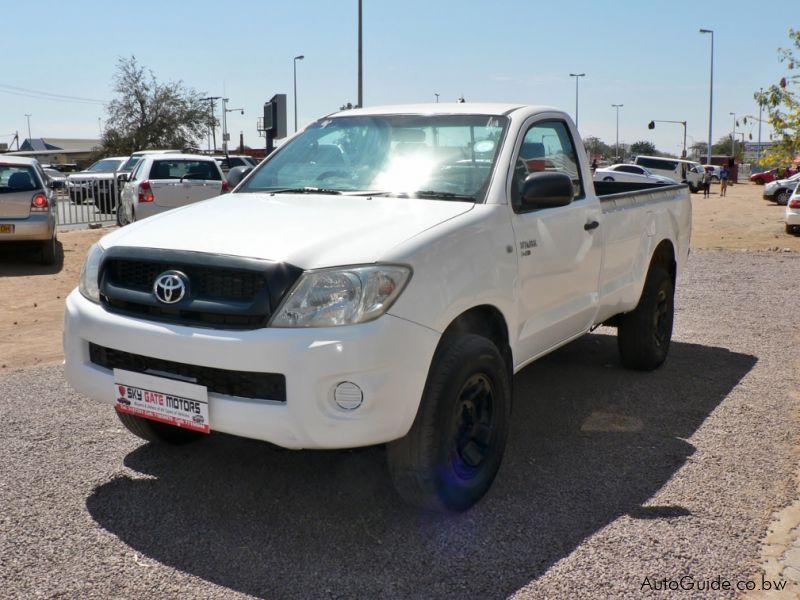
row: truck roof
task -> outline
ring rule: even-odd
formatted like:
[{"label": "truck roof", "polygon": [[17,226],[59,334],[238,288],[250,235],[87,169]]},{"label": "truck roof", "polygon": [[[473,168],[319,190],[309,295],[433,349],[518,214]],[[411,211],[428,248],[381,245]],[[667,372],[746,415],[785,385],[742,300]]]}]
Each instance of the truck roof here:
[{"label": "truck roof", "polygon": [[406,114],[468,114],[507,115],[517,110],[524,108],[532,112],[542,112],[559,110],[548,106],[531,106],[522,104],[500,103],[426,103],[420,104],[391,105],[360,108],[338,111],[330,116],[361,115]]}]

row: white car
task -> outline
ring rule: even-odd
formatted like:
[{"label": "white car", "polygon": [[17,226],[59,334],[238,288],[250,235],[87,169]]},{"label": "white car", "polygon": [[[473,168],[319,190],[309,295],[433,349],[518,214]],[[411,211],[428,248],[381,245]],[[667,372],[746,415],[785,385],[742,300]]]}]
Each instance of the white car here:
[{"label": "white car", "polygon": [[597,169],[594,174],[594,181],[614,181],[636,183],[649,183],[659,185],[676,185],[678,182],[668,177],[654,174],[647,169],[638,165],[630,164],[615,164],[608,167]]},{"label": "white car", "polygon": [[794,192],[788,200],[785,211],[785,222],[786,232],[795,235],[800,234],[800,187],[797,187]]},{"label": "white car", "polygon": [[123,189],[121,197],[121,205],[118,210],[118,224],[123,225],[166,211],[220,195],[228,191],[228,185],[216,160],[209,156],[186,154],[148,154],[141,158]]}]

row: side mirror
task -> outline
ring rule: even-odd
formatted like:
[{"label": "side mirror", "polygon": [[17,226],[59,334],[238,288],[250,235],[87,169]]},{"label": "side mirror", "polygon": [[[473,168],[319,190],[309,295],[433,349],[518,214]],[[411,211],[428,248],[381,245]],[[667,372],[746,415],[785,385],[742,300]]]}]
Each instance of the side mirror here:
[{"label": "side mirror", "polygon": [[128,181],[129,181],[130,177],[131,174],[127,173],[122,173],[118,175],[117,174],[117,179],[120,183],[124,183]]},{"label": "side mirror", "polygon": [[538,209],[558,207],[570,204],[574,196],[574,190],[571,178],[563,172],[536,172],[528,175],[524,181],[521,194],[523,207],[529,209]]},{"label": "side mirror", "polygon": [[247,166],[240,166],[230,169],[227,175],[227,180],[230,187],[232,189],[236,187],[253,169],[255,167]]}]

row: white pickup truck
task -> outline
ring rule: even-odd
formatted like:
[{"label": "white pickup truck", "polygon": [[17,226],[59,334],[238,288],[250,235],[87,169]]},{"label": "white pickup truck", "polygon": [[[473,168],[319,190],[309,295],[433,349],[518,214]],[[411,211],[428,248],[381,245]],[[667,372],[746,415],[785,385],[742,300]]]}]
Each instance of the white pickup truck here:
[{"label": "white pickup truck", "polygon": [[346,448],[386,443],[391,478],[404,500],[428,509],[465,510],[486,494],[499,468],[511,423],[512,375],[536,359],[603,324],[617,327],[621,364],[634,369],[653,370],[666,359],[672,333],[674,283],[687,258],[691,226],[690,195],[686,185],[647,187],[617,182],[593,182],[583,146],[572,120],[563,112],[548,107],[490,104],[439,104],[350,110],[324,117],[305,128],[246,176],[231,194],[156,216],[111,233],[90,248],[78,288],[67,298],[64,339],[67,377],[76,391],[114,406],[123,424],[133,433],[152,442],[185,443],[215,431],[262,440],[287,448]]}]

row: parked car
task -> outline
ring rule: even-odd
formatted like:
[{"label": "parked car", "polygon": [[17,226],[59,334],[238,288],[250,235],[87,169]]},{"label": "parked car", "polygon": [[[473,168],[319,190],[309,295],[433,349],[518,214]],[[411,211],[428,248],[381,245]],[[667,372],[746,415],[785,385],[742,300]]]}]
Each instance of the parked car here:
[{"label": "parked car", "polygon": [[[511,426],[512,374],[603,323],[617,328],[620,363],[636,370],[654,370],[667,358],[672,331],[675,285],[687,261],[691,228],[691,198],[686,186],[647,186],[618,182],[594,182],[577,127],[566,112],[525,105],[455,103],[345,110],[311,123],[258,166],[230,193],[110,232],[89,250],[79,285],[65,302],[64,340],[65,374],[76,391],[112,407],[130,432],[155,443],[185,443],[214,431],[262,440],[293,449],[353,448],[385,443],[390,476],[402,499],[429,510],[464,511],[480,500],[489,489],[501,463]],[[153,201],[156,163],[180,157],[146,157],[124,190]],[[601,197],[627,191],[619,202]],[[646,402],[647,386],[640,386],[641,401]]]},{"label": "parked car", "polygon": [[762,198],[775,202],[780,205],[786,205],[790,197],[795,190],[800,180],[800,172],[786,179],[782,179],[770,182],[765,185],[762,194]]},{"label": "parked car", "polygon": [[774,181],[777,175],[777,170],[775,169],[765,171],[761,172],[752,174],[749,178],[750,181],[758,185],[764,185],[767,183]]},{"label": "parked car", "polygon": [[71,202],[81,204],[89,200],[93,200],[98,209],[104,212],[109,212],[113,207],[114,176],[117,170],[129,157],[110,157],[99,160],[83,171],[71,174],[67,177],[65,185]]},{"label": "parked car", "polygon": [[649,183],[659,185],[675,185],[679,183],[671,178],[653,174],[647,169],[641,166],[632,164],[617,164],[604,168],[597,168],[593,177],[595,181],[614,181],[642,183]]},{"label": "parked car", "polygon": [[52,188],[57,190],[60,189],[64,189],[66,181],[67,176],[55,169],[51,168],[42,168],[46,176],[48,181],[52,184]]},{"label": "parked car", "polygon": [[54,264],[56,255],[56,203],[55,192],[47,183],[47,177],[36,159],[21,157],[0,156],[0,244],[4,245],[12,243],[40,246],[41,259],[44,264]]},{"label": "parked car", "polygon": [[792,234],[800,234],[800,186],[797,186],[787,202],[785,213],[785,222],[786,232]]},{"label": "parked car", "polygon": [[644,167],[653,173],[667,177],[679,182],[688,184],[691,192],[695,193],[701,189],[701,184],[704,171],[703,166],[698,162],[680,159],[675,159],[667,157],[661,157],[640,155],[635,158],[634,163]]},{"label": "parked car", "polygon": [[168,210],[217,196],[228,191],[228,185],[217,162],[211,156],[184,154],[165,154],[161,153],[143,155],[122,190],[121,203],[116,214],[119,225],[125,225]]}]

